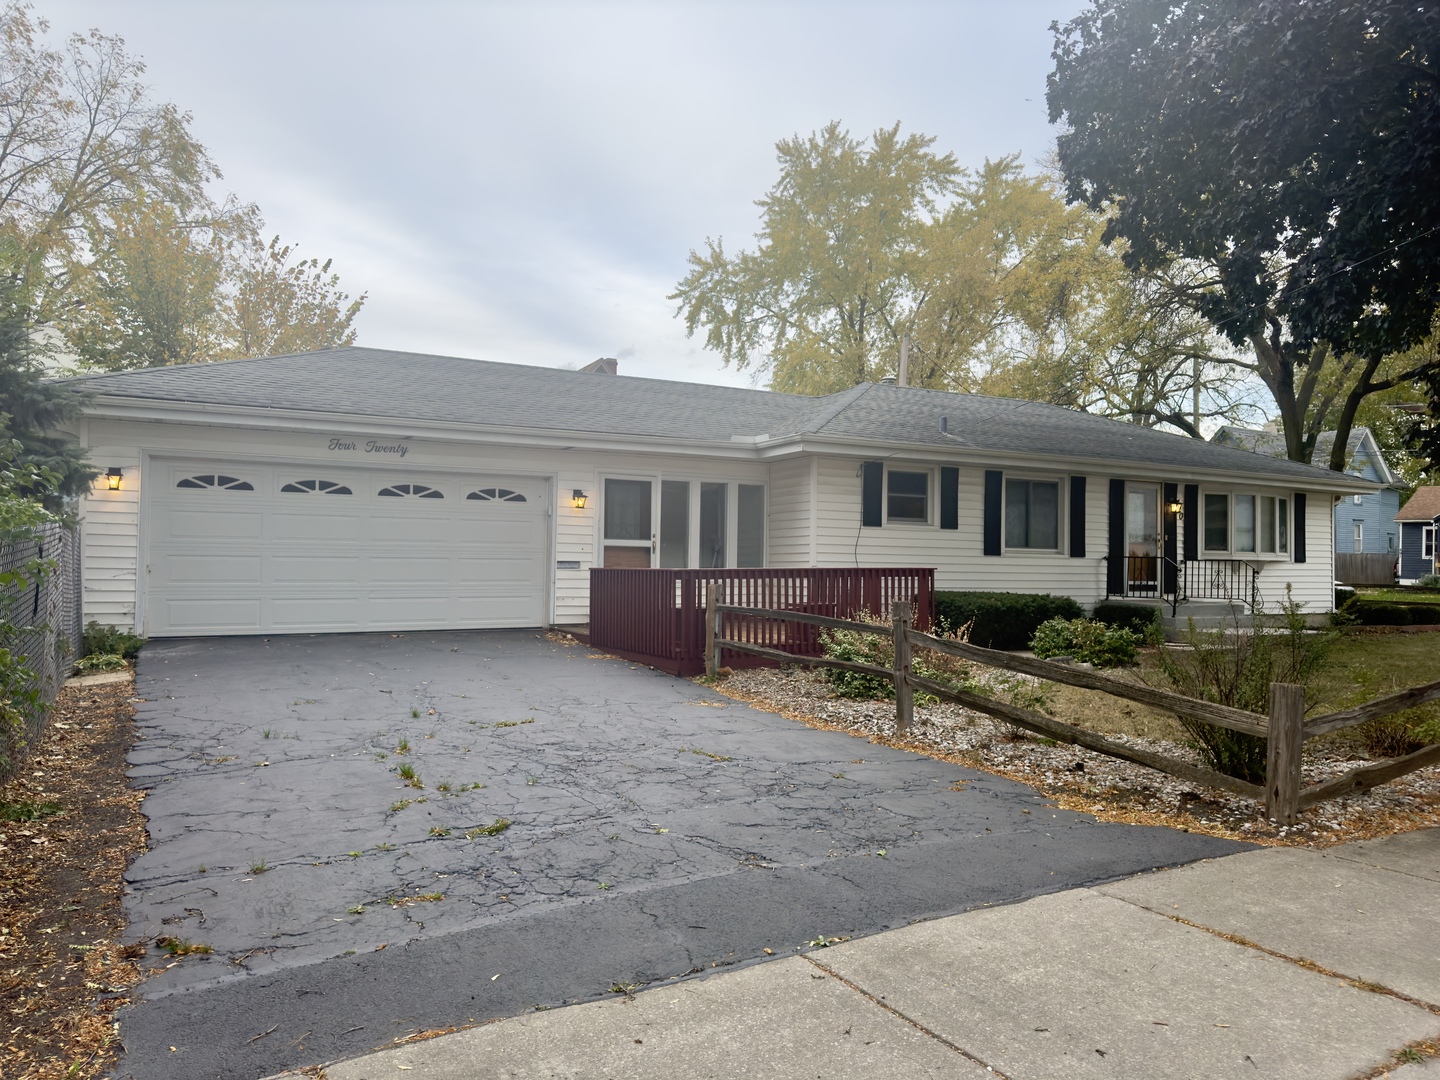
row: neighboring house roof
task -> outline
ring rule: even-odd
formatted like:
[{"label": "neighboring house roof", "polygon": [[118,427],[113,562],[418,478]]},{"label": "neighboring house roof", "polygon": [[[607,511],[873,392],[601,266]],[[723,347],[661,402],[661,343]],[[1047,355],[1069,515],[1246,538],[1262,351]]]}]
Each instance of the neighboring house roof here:
[{"label": "neighboring house roof", "polygon": [[[1274,432],[1227,425],[1218,430],[1210,441],[1284,459],[1288,455],[1283,435]],[[1353,462],[1363,451],[1366,459],[1375,466],[1379,482],[1387,486],[1395,486],[1401,483],[1390,468],[1374,435],[1368,427],[1356,426],[1351,430],[1346,449],[1348,462]],[[1317,435],[1312,461],[1328,462],[1337,432],[1325,431]]]},{"label": "neighboring house roof", "polygon": [[1423,486],[1417,488],[1412,496],[1397,513],[1394,520],[1399,521],[1412,521],[1431,522],[1440,516],[1440,486]]},{"label": "neighboring house roof", "polygon": [[[1125,462],[1304,481],[1343,491],[1373,486],[1326,470],[1041,403],[867,383],[837,394],[814,397],[751,389],[620,376],[350,346],[294,355],[117,372],[71,380],[103,402],[187,405],[435,422],[501,430],[624,436],[641,439],[753,444],[762,448],[800,439],[832,443],[962,449],[991,454]],[[947,417],[949,436],[940,432],[940,418]]]}]

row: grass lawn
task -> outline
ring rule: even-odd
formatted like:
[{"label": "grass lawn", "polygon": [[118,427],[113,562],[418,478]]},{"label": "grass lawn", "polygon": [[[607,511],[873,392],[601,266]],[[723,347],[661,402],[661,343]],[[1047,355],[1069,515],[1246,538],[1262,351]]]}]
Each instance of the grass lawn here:
[{"label": "grass lawn", "polygon": [[[1440,680],[1440,633],[1429,632],[1413,634],[1344,633],[1337,641],[1316,684],[1312,716],[1356,705],[1408,687]],[[1054,685],[1049,710],[1056,718],[1100,732],[1184,741],[1186,735],[1172,716],[1101,693]],[[1431,704],[1404,714],[1405,718],[1421,721],[1440,717],[1440,704]],[[1142,657],[1142,666],[1150,669],[1154,662]],[[1153,678],[1152,685],[1164,686],[1163,680]],[[1335,737],[1353,738],[1349,733]]]},{"label": "grass lawn", "polygon": [[1385,589],[1361,589],[1356,592],[1363,599],[1385,602],[1419,604],[1433,604],[1440,605],[1440,590],[1427,589],[1423,590]]}]

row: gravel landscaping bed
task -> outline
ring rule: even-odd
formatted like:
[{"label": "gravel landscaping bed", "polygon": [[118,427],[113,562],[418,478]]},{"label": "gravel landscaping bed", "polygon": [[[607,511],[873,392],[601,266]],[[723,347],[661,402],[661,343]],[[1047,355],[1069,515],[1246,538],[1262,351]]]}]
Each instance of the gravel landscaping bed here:
[{"label": "gravel landscaping bed", "polygon": [[[1331,800],[1305,810],[1296,826],[1278,827],[1263,818],[1255,801],[1181,780],[1134,764],[1072,746],[1045,741],[978,713],[950,704],[917,705],[914,727],[904,739],[895,739],[893,700],[860,701],[834,696],[823,674],[813,669],[758,668],[739,671],[721,680],[715,688],[724,694],[815,727],[844,731],[871,741],[975,767],[1032,785],[1065,809],[1088,812],[1108,821],[1168,826],[1265,844],[1287,844],[1315,847],[1440,825],[1440,765],[1421,770],[1362,794]],[[1340,740],[1321,740],[1307,745],[1302,773],[1307,786],[1344,773],[1366,760]],[[1113,741],[1148,748],[1200,764],[1193,748],[1170,740],[1107,733]]]}]

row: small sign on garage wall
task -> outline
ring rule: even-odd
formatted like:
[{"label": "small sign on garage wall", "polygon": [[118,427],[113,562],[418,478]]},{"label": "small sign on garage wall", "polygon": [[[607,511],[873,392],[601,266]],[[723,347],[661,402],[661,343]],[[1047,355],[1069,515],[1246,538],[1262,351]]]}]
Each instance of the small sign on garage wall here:
[{"label": "small sign on garage wall", "polygon": [[328,449],[332,452],[385,456],[402,459],[408,454],[409,448],[408,444],[402,441],[386,440],[348,436],[332,437],[328,440]]}]

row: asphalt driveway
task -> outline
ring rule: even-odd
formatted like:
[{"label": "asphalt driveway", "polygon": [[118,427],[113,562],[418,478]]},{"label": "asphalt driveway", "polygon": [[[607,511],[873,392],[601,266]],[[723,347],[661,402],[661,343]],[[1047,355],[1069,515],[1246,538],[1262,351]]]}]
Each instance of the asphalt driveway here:
[{"label": "asphalt driveway", "polygon": [[167,937],[211,947],[214,953],[187,956],[142,986],[146,998],[121,1015],[122,1076],[157,1078],[255,1077],[380,1046],[401,1035],[548,1008],[723,965],[791,955],[817,938],[852,937],[974,907],[1007,902],[1242,849],[1240,845],[1184,832],[1107,824],[1046,806],[1031,789],[993,776],[804,726],[745,706],[698,686],[525,631],[182,640],[149,644],[137,674],[139,742],[131,757],[133,782],[145,788],[151,847],[127,873],[132,939]]}]

